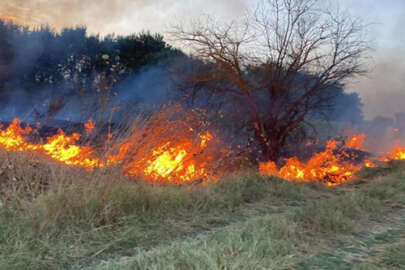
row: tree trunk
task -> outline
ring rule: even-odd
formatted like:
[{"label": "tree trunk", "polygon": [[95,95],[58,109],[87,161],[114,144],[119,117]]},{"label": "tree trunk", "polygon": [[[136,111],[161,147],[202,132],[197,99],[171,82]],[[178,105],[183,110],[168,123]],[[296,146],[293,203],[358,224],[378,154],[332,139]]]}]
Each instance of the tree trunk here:
[{"label": "tree trunk", "polygon": [[282,147],[284,147],[280,144],[280,140],[279,139],[274,137],[270,139],[271,143],[270,144],[269,151],[267,155],[268,160],[270,160],[276,162],[278,161],[281,155]]},{"label": "tree trunk", "polygon": [[266,135],[263,130],[262,126],[259,121],[255,120],[253,123],[254,132],[256,139],[259,143],[262,153],[262,157],[263,157],[265,161],[272,161],[277,162],[280,157],[282,149],[283,146],[281,144],[279,138],[275,135],[268,134]]},{"label": "tree trunk", "polygon": [[255,136],[258,142],[262,152],[262,156],[265,160],[266,161],[272,161],[276,162],[279,159],[281,151],[281,147],[278,142],[280,141],[276,138],[271,136],[266,135],[260,122],[256,119],[253,123],[253,127]]}]

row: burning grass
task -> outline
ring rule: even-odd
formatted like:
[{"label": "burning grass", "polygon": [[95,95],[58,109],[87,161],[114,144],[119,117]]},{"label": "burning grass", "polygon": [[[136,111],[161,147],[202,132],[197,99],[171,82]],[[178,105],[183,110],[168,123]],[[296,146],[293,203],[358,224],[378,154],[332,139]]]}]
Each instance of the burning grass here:
[{"label": "burning grass", "polygon": [[329,186],[341,184],[354,179],[355,177],[355,173],[361,170],[362,165],[356,163],[354,160],[357,156],[350,155],[345,149],[352,149],[359,150],[362,146],[365,134],[360,135],[351,137],[345,145],[339,145],[342,143],[340,142],[332,140],[328,141],[325,149],[323,152],[317,153],[305,163],[301,162],[295,157],[286,159],[285,164],[279,170],[274,162],[260,163],[260,169],[261,173],[271,175],[276,175],[284,179],[289,180],[303,181],[322,180]]},{"label": "burning grass", "polygon": [[[115,166],[119,166],[126,175],[135,178],[139,177],[152,182],[163,182],[179,184],[200,180],[208,181],[217,179],[213,174],[213,166],[217,166],[217,162],[220,158],[222,147],[218,147],[217,140],[211,132],[205,129],[203,120],[195,113],[184,113],[181,107],[175,106],[168,108],[164,108],[156,113],[145,122],[134,127],[129,135],[111,144],[112,133],[105,134],[105,150],[101,155],[98,149],[89,144],[82,145],[81,138],[86,136],[75,132],[68,136],[61,128],[57,134],[47,138],[45,143],[34,143],[29,140],[29,135],[33,134],[33,129],[28,126],[22,128],[19,120],[15,119],[8,127],[0,131],[0,147],[10,152],[16,152],[33,151],[46,156],[62,164],[70,166],[82,167],[88,170],[99,169]],[[84,125],[87,134],[91,133],[96,124],[91,120]]]},{"label": "burning grass", "polygon": [[[0,147],[9,152],[32,152],[39,153],[62,164],[84,168],[88,170],[101,169],[112,167],[119,167],[125,175],[134,178],[141,178],[151,182],[181,184],[198,181],[202,182],[217,181],[221,174],[230,173],[223,168],[224,163],[230,163],[233,158],[232,151],[210,128],[200,113],[186,112],[178,105],[171,107],[165,107],[154,114],[144,122],[131,128],[129,134],[123,137],[117,135],[115,142],[110,141],[113,135],[110,131],[106,134],[100,134],[104,139],[104,151],[100,154],[100,149],[89,143],[84,144],[82,138],[91,133],[95,127],[95,123],[91,120],[84,124],[85,134],[73,133],[68,135],[61,129],[54,135],[47,138],[45,143],[33,142],[29,137],[36,132],[29,126],[22,127],[19,120],[15,119],[7,128],[0,131]],[[364,167],[374,168],[379,166],[377,162],[372,160],[359,158],[358,153],[362,148],[365,138],[365,134],[349,137],[347,142],[329,140],[326,144],[325,150],[314,154],[308,161],[302,162],[296,156],[285,159],[283,165],[279,167],[272,161],[259,163],[259,169],[262,174],[276,176],[284,179],[307,182],[312,181],[322,181],[328,186],[335,186],[355,179],[358,172]],[[405,148],[397,146],[385,156],[381,157],[379,161],[401,160],[405,159]]]},{"label": "burning grass", "polygon": [[[320,180],[328,186],[336,186],[356,179],[356,174],[360,172],[364,167],[369,168],[375,168],[379,167],[376,162],[368,159],[364,160],[358,156],[358,152],[352,150],[362,150],[363,145],[366,135],[364,133],[359,135],[352,136],[345,142],[333,140],[329,140],[326,144],[325,150],[315,154],[306,162],[302,162],[296,157],[289,158],[285,159],[284,165],[278,168],[275,162],[263,162],[258,165],[261,173],[267,175],[273,175],[288,180],[292,180],[302,182]],[[379,159],[385,162],[389,162],[393,160],[405,160],[401,154],[404,149],[397,145],[389,154],[389,156],[385,156]]]}]

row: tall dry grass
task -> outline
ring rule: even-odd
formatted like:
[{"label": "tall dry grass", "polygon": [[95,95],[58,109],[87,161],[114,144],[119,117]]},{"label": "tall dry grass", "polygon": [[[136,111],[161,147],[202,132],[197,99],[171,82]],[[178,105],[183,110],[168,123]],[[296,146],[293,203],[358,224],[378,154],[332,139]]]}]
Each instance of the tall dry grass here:
[{"label": "tall dry grass", "polygon": [[203,185],[196,184],[177,186],[172,185],[152,184],[144,180],[125,177],[119,167],[90,171],[79,168],[65,166],[35,153],[11,153],[0,151],[1,172],[0,177],[0,199],[2,203],[0,210],[0,269],[50,269],[79,268],[96,259],[104,258],[110,254],[123,255],[130,253],[134,247],[148,247],[180,237],[224,225],[236,219],[243,218],[243,210],[247,205],[266,202],[281,205],[288,202],[306,200],[312,192],[308,186],[266,177],[262,177],[254,173],[226,176],[220,182]]}]

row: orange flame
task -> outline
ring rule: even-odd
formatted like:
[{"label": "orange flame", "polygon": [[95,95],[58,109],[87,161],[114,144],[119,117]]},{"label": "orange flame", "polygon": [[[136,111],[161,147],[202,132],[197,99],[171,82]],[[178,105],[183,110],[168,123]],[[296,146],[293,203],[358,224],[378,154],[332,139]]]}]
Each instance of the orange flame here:
[{"label": "orange flame", "polygon": [[365,160],[364,165],[366,166],[364,167],[371,168],[377,168],[378,166],[373,162],[369,160]]},{"label": "orange flame", "polygon": [[[116,145],[117,154],[108,154],[102,158],[98,156],[97,151],[89,145],[80,145],[81,134],[75,133],[68,135],[62,130],[52,137],[47,138],[46,143],[32,143],[29,139],[33,129],[27,125],[24,129],[20,124],[20,120],[16,119],[4,130],[0,125],[0,147],[8,151],[35,151],[43,154],[52,159],[69,166],[76,166],[88,169],[101,168],[119,165],[126,175],[133,177],[140,177],[152,182],[163,182],[180,184],[206,178],[217,179],[212,174],[211,168],[214,158],[212,147],[214,138],[213,134],[207,131],[195,137],[197,128],[189,127],[192,117],[183,120],[179,126],[162,122],[160,117],[166,117],[165,111],[155,118],[151,125],[140,131],[136,130],[133,135]],[[322,180],[328,187],[344,183],[355,178],[355,173],[361,169],[362,165],[356,165],[350,154],[342,149],[347,148],[361,150],[365,137],[364,133],[350,138],[342,148],[342,143],[332,140],[328,141],[324,151],[313,155],[307,162],[302,162],[296,157],[286,159],[284,165],[279,169],[274,161],[259,163],[259,169],[262,174],[278,176],[287,180],[303,181]],[[385,161],[394,160],[405,160],[405,148],[397,145],[388,155],[380,159]],[[84,126],[87,132],[91,132],[95,127],[94,121],[90,120]],[[367,160],[363,162],[365,167],[378,167],[374,162]],[[167,133],[168,126],[172,126],[171,132]]]},{"label": "orange flame", "polygon": [[58,134],[47,139],[47,143],[43,144],[34,144],[27,142],[25,136],[29,135],[33,130],[28,125],[25,129],[21,128],[19,119],[14,119],[8,128],[0,132],[0,146],[9,151],[16,151],[18,152],[30,150],[34,150],[42,152],[51,158],[67,165],[80,166],[89,169],[96,167],[102,167],[103,165],[102,161],[97,158],[92,158],[94,151],[88,146],[81,146],[77,144],[81,134],[75,133],[68,137],[62,130],[58,130]]},{"label": "orange flame", "polygon": [[79,166],[89,169],[96,167],[104,167],[103,162],[99,159],[94,157],[94,151],[91,147],[87,146],[81,146],[77,144],[77,143],[81,136],[77,133],[73,133],[71,136],[67,136],[62,130],[59,130],[57,135],[49,138],[47,143],[41,146],[41,147],[45,152],[48,156],[55,160],[57,160],[68,165]]},{"label": "orange flame", "polygon": [[[161,145],[148,150],[141,151],[142,157],[138,156],[130,150],[136,145],[131,138],[118,146],[118,153],[115,155],[108,154],[105,159],[98,158],[96,152],[91,146],[78,144],[81,137],[77,132],[67,136],[61,128],[57,134],[47,139],[46,143],[42,144],[34,144],[28,142],[27,137],[32,131],[31,127],[22,128],[18,119],[16,119],[4,130],[0,129],[0,146],[7,151],[27,151],[29,150],[41,152],[50,158],[66,165],[83,167],[90,170],[94,168],[101,168],[114,165],[121,164],[126,175],[133,176],[140,176],[150,181],[161,182],[182,183],[204,178],[208,177],[208,172],[205,167],[211,158],[207,155],[197,158],[207,147],[209,142],[213,139],[213,135],[209,131],[199,136],[198,143],[193,143],[192,138],[178,138],[177,141],[168,141]],[[86,130],[90,130],[95,127],[91,120],[85,124]]]},{"label": "orange flame", "polygon": [[91,119],[86,123],[85,122],[84,127],[85,129],[87,134],[89,134],[94,130],[95,126],[95,122]]},{"label": "orange flame", "polygon": [[388,156],[382,156],[379,161],[388,162],[392,160],[405,160],[405,147],[403,147],[398,145],[394,147],[392,151],[388,152]]},{"label": "orange flame", "polygon": [[145,151],[143,154],[143,158],[136,159],[123,165],[127,175],[140,176],[148,180],[155,182],[160,182],[183,183],[205,178],[209,175],[206,169],[207,161],[209,161],[210,156],[204,156],[207,160],[200,160],[196,158],[199,154],[203,152],[207,146],[207,144],[213,137],[211,133],[207,132],[200,136],[199,144],[193,144],[192,139],[184,139],[180,142],[176,142],[168,141],[150,151]]},{"label": "orange flame", "polygon": [[19,119],[14,119],[7,129],[0,131],[0,146],[4,148],[5,150],[10,151],[16,151],[35,150],[39,148],[37,145],[30,144],[25,141],[24,135],[27,135],[31,133],[32,129],[28,125],[25,129],[21,128]]},{"label": "orange flame", "polygon": [[361,149],[364,143],[365,138],[365,134],[363,132],[362,134],[356,135],[349,138],[347,143],[346,143],[345,147],[348,148],[359,150]]},{"label": "orange flame", "polygon": [[405,160],[405,147],[399,146],[395,146],[393,150],[389,153],[390,159],[395,160]]},{"label": "orange flame", "polygon": [[[271,161],[259,164],[260,172],[265,175],[271,175],[280,177],[287,180],[304,181],[306,182],[314,180],[323,180],[329,186],[341,184],[353,179],[355,178],[355,173],[361,169],[361,166],[354,165],[349,161],[342,161],[342,157],[348,155],[343,152],[339,154],[334,153],[338,145],[337,141],[331,140],[327,142],[326,149],[322,152],[316,154],[306,163],[301,162],[295,157],[286,159],[285,165],[278,170],[275,163]],[[363,135],[359,135],[351,138],[345,146],[351,146],[357,148],[361,148],[362,145]]]}]

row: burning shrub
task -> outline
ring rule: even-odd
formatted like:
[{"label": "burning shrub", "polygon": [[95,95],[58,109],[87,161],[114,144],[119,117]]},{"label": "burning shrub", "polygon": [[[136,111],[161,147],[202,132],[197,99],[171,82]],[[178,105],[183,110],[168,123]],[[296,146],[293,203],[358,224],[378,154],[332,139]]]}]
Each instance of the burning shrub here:
[{"label": "burning shrub", "polygon": [[210,178],[212,180],[216,180],[215,171],[216,162],[220,159],[221,153],[221,148],[218,140],[208,128],[209,123],[204,120],[204,111],[187,111],[178,105],[164,107],[150,118],[145,123],[141,128],[134,128],[132,134],[120,144],[119,154],[109,156],[108,160],[113,163],[117,161],[121,160],[121,166],[126,174],[132,176],[138,176],[154,182],[160,182],[181,183]]}]

